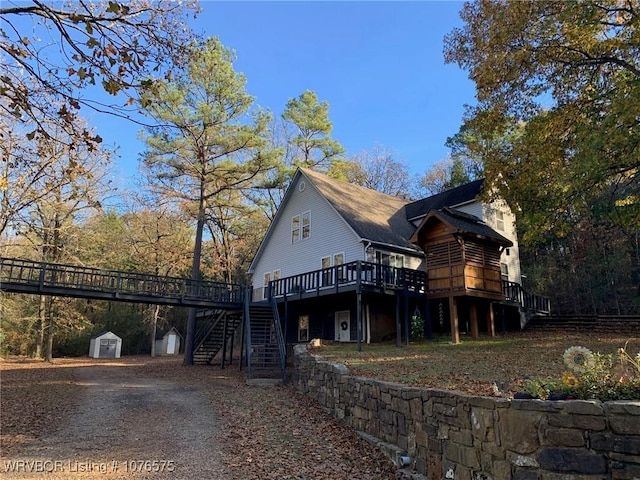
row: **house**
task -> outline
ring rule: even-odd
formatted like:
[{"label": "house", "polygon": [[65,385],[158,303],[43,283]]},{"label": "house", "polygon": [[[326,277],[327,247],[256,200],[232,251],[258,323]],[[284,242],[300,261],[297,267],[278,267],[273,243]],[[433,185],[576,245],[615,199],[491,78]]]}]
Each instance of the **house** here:
[{"label": "house", "polygon": [[[521,278],[514,216],[503,202],[486,204],[478,199],[484,182],[479,180],[425,199],[413,202],[334,179],[310,169],[298,169],[276,215],[250,267],[253,280],[253,302],[268,300],[277,304],[287,343],[304,342],[314,338],[348,342],[376,342],[395,338],[398,343],[404,338],[408,341],[409,318],[416,315],[425,318],[429,331],[451,333],[455,342],[461,330],[476,334],[478,324],[470,320],[480,312],[484,331],[493,332],[494,313],[519,319],[519,311],[508,304],[503,285],[519,285]],[[464,288],[444,290],[434,287],[431,252],[432,244],[462,242],[480,248],[480,255],[491,255],[490,265],[462,265]],[[487,289],[478,289],[479,278],[487,286],[490,279],[493,283]],[[446,241],[436,238],[440,230],[451,237]],[[443,321],[452,317],[451,313],[461,321]],[[505,308],[495,309],[495,304],[501,302]],[[481,272],[474,281],[472,271]],[[448,265],[450,273],[459,267]],[[480,305],[470,299],[481,299]]]},{"label": "house", "polygon": [[89,357],[94,358],[120,358],[122,343],[122,338],[109,331],[103,331],[91,337],[89,351]]},{"label": "house", "polygon": [[156,334],[155,343],[155,355],[175,355],[179,354],[181,345],[182,337],[180,333],[175,327],[171,327],[168,331],[160,331]]}]

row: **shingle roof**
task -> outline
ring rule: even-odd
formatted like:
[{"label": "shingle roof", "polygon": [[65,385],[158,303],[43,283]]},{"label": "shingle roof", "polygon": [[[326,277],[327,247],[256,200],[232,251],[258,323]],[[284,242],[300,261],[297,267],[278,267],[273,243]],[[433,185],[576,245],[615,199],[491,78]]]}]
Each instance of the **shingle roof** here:
[{"label": "shingle roof", "polygon": [[464,185],[447,190],[433,196],[410,203],[405,208],[407,220],[413,220],[425,216],[432,210],[447,207],[454,207],[476,199],[482,192],[484,179],[479,179]]},{"label": "shingle roof", "polygon": [[479,238],[488,240],[509,247],[513,245],[513,242],[497,232],[490,227],[479,218],[452,208],[445,207],[441,209],[431,211],[416,230],[411,239],[413,241],[417,241],[418,235],[426,223],[435,217],[462,233],[474,235]]},{"label": "shingle roof", "polygon": [[353,184],[331,178],[323,174],[307,169],[302,169],[302,173],[313,183],[320,192],[357,234],[362,238],[374,242],[393,245],[419,251],[417,247],[409,242],[414,230],[413,225],[407,221],[404,208],[408,204],[406,200]]}]

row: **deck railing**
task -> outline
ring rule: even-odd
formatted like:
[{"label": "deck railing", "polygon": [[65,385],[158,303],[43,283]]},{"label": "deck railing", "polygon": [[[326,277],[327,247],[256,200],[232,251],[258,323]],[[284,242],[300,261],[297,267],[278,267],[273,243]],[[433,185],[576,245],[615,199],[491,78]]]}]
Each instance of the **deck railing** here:
[{"label": "deck railing", "polygon": [[370,262],[356,261],[353,262],[300,274],[270,281],[267,291],[262,293],[264,299],[311,293],[338,291],[345,286],[361,284],[359,286],[377,287],[390,290],[404,290],[412,292],[423,292],[426,284],[426,272],[405,268],[392,267]]},{"label": "deck railing", "polygon": [[547,297],[529,293],[518,283],[507,281],[503,281],[503,288],[507,300],[517,303],[521,306],[528,312],[532,314],[546,314],[550,313],[550,299]]},{"label": "deck railing", "polygon": [[71,265],[46,263],[27,260],[0,257],[0,289],[17,292],[65,295],[92,298],[101,298],[105,295],[115,298],[123,296],[132,301],[140,301],[146,299],[164,299],[176,304],[189,304],[195,302],[225,303],[242,304],[245,289],[240,285],[200,280],[195,281],[182,278],[93,268]]}]

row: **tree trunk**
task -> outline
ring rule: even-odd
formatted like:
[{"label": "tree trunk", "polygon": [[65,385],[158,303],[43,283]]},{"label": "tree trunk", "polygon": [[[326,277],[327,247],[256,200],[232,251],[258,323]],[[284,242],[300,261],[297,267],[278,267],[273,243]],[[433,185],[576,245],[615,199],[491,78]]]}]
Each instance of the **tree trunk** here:
[{"label": "tree trunk", "polygon": [[45,362],[51,362],[53,358],[52,352],[53,346],[54,324],[54,298],[52,297],[48,299],[46,311],[47,338],[46,340],[45,359],[44,357]]},{"label": "tree trunk", "polygon": [[39,296],[38,311],[37,331],[36,344],[36,350],[35,354],[36,358],[41,359],[43,358],[43,354],[45,334],[45,327],[46,317],[45,313],[46,307],[46,298],[43,294]]},{"label": "tree trunk", "polygon": [[155,349],[155,345],[157,330],[157,323],[159,315],[160,309],[160,305],[153,305],[152,316],[152,323],[151,346],[151,357],[155,357],[156,354]]},{"label": "tree trunk", "polygon": [[[205,220],[205,214],[204,201],[201,196],[198,212],[197,226],[192,267],[191,279],[195,281],[199,280],[200,270],[200,262],[202,247],[202,239]],[[196,329],[196,308],[192,307],[189,310],[185,343],[185,352],[183,365],[193,365],[194,346]]]}]

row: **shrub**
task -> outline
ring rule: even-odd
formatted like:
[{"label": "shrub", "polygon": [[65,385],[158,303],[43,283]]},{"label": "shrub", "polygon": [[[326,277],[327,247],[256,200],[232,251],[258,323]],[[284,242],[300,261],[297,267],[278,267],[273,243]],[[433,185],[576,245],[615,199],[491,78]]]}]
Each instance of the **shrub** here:
[{"label": "shrub", "polygon": [[626,345],[618,349],[616,354],[606,354],[594,353],[584,347],[576,346],[567,348],[562,356],[567,369],[563,374],[561,379],[549,379],[531,378],[525,380],[524,389],[526,393],[536,398],[545,399],[551,399],[558,395],[569,398],[596,399],[601,401],[622,400],[640,400],[640,352],[634,357],[627,352]]}]

